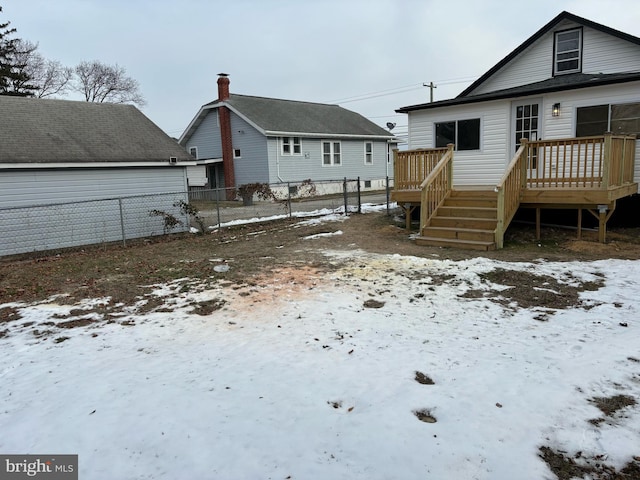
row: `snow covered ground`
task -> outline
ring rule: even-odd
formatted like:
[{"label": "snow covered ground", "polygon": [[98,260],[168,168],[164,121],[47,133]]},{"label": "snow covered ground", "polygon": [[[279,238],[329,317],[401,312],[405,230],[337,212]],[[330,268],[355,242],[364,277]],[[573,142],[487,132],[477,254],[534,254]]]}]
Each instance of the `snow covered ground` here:
[{"label": "snow covered ground", "polygon": [[[631,405],[606,418],[590,399],[620,395],[640,399],[640,261],[506,263],[480,258],[458,262],[351,251],[324,251],[336,269],[327,275],[311,268],[281,268],[269,279],[239,288],[224,281],[224,271],[214,273],[220,281],[212,288],[187,279],[155,287],[154,296],[164,299],[164,307],[140,314],[132,305],[109,324],[103,321],[62,329],[55,324],[92,317],[108,299],[91,299],[72,307],[52,299],[38,304],[5,304],[0,307],[14,307],[21,317],[0,342],[0,453],[78,453],[81,479],[555,479],[538,453],[544,445],[570,454],[596,455],[618,469],[640,453],[640,404]],[[546,276],[579,289],[581,282],[604,282],[600,289],[582,292],[577,306],[559,309],[524,308],[499,298],[509,296],[505,286],[491,283],[484,274],[499,268]],[[193,305],[206,304],[218,307],[208,315],[195,314]],[[418,383],[416,371],[434,382]]]}]

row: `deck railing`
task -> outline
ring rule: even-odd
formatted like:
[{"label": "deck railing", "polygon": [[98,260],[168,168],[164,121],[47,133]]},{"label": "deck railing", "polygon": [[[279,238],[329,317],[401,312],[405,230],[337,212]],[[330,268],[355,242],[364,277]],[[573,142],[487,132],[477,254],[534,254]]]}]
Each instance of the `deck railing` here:
[{"label": "deck railing", "polygon": [[435,167],[448,149],[446,148],[422,149],[418,150],[402,151],[394,150],[394,189],[399,190],[420,190],[420,186],[423,181]]},{"label": "deck railing", "polygon": [[599,136],[551,140],[530,141],[527,154],[527,188],[576,188],[607,189],[633,182],[633,174],[635,151],[635,137],[609,134]]},{"label": "deck railing", "polygon": [[443,155],[428,175],[420,185],[421,197],[420,232],[429,224],[432,218],[439,207],[450,194],[453,186],[453,158],[454,144],[449,144]]},{"label": "deck railing", "polygon": [[504,232],[518,209],[520,203],[521,193],[526,185],[527,164],[528,152],[528,143],[526,139],[521,139],[521,145],[514,156],[502,178],[495,188],[497,195],[497,223],[495,233],[496,248],[503,248]]}]

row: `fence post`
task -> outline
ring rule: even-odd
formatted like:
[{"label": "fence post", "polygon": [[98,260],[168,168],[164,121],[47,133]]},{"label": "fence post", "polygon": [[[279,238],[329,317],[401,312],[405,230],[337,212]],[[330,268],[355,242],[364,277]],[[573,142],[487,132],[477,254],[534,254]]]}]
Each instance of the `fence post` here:
[{"label": "fence post", "polygon": [[119,211],[120,216],[121,232],[122,236],[123,246],[126,246],[126,240],[125,229],[123,211],[122,199],[118,197]]},{"label": "fence post", "polygon": [[219,196],[219,188],[216,188],[215,192],[216,204],[217,219],[218,227],[218,231],[219,231],[221,227],[220,228],[221,220],[220,215]]},{"label": "fence post", "polygon": [[360,214],[362,213],[361,208],[361,189],[360,178],[358,175],[357,181],[357,185],[358,203],[358,208],[357,212]]},{"label": "fence post", "polygon": [[386,206],[387,216],[391,215],[390,214],[390,197],[389,178],[387,174],[386,179],[385,189],[386,191]]},{"label": "fence post", "polygon": [[287,199],[288,213],[290,219],[292,216],[291,194],[290,182],[287,182]]},{"label": "fence post", "polygon": [[344,177],[343,184],[344,208],[344,214],[347,215],[348,211],[348,202],[347,183],[347,179],[348,178]]}]

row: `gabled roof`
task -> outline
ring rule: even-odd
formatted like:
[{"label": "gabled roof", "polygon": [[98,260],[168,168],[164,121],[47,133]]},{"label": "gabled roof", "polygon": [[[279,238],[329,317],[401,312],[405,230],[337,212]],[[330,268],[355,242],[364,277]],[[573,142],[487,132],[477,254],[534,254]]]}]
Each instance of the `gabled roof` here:
[{"label": "gabled roof", "polygon": [[598,74],[588,74],[578,73],[559,76],[542,81],[515,87],[481,94],[462,97],[461,96],[451,99],[404,107],[395,111],[399,113],[405,113],[416,110],[423,110],[447,106],[460,105],[517,97],[535,95],[552,92],[568,90],[573,90],[598,86],[624,83],[634,81],[640,81],[640,71],[630,73]]},{"label": "gabled roof", "polygon": [[480,85],[521,53],[527,48],[544,35],[555,28],[556,25],[565,20],[580,24],[627,41],[640,45],[640,38],[595,22],[579,16],[563,11],[530,37],[462,92],[457,97],[464,97],[468,95]]},{"label": "gabled roof", "polygon": [[136,108],[130,105],[42,99],[7,96],[0,97],[0,166],[10,164],[89,164],[118,162],[135,163],[154,163],[169,164],[169,157],[175,157],[180,161],[194,161],[193,157]]},{"label": "gabled roof", "polygon": [[588,74],[578,73],[559,76],[542,81],[506,89],[473,95],[471,93],[545,34],[551,31],[561,22],[565,20],[580,24],[630,42],[640,46],[640,38],[631,35],[567,12],[563,11],[535,33],[456,97],[451,99],[399,108],[396,112],[405,113],[412,111],[456,105],[460,105],[529,95],[533,95],[557,91],[578,89],[640,80],[640,72],[617,73],[611,74]]},{"label": "gabled roof", "polygon": [[336,105],[232,94],[227,101],[215,101],[205,105],[201,108],[198,114],[180,138],[180,143],[184,145],[210,110],[222,106],[226,106],[248,122],[266,136],[286,135],[307,136],[356,137],[368,137],[390,139],[394,138],[392,134],[359,114]]}]

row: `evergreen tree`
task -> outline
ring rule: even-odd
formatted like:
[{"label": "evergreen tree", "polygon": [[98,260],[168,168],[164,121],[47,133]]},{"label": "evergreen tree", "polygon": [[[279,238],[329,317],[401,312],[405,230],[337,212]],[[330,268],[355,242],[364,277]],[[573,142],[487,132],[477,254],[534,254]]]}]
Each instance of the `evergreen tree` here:
[{"label": "evergreen tree", "polygon": [[[10,28],[10,22],[0,23],[0,95],[32,96],[37,88],[29,83],[30,78],[26,70],[26,65],[18,60],[21,53],[18,48],[19,39],[10,37],[17,32],[15,28]],[[3,9],[0,5],[0,13]]]}]

